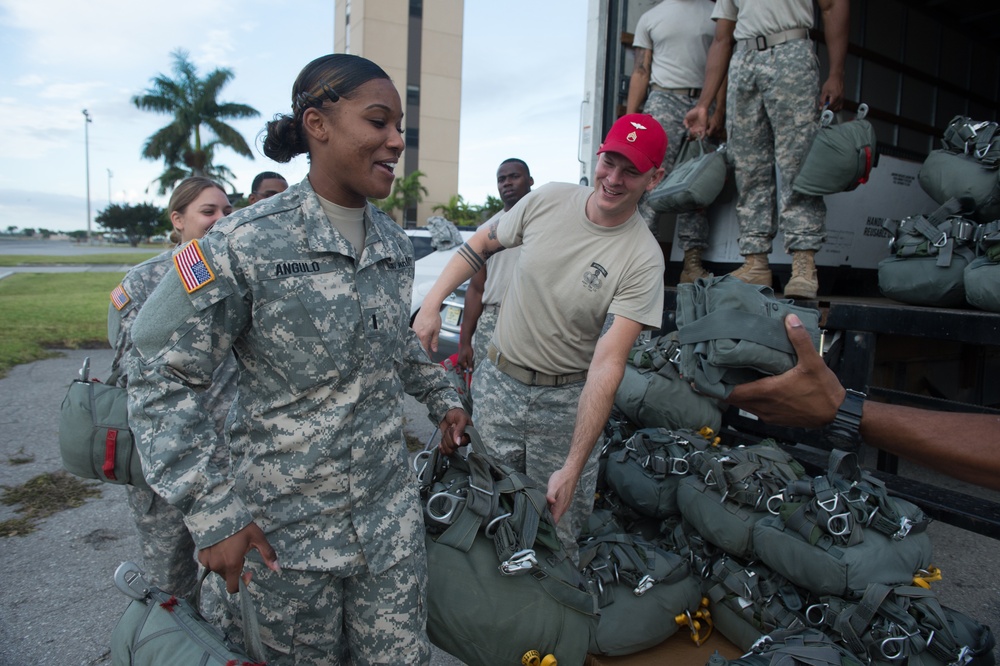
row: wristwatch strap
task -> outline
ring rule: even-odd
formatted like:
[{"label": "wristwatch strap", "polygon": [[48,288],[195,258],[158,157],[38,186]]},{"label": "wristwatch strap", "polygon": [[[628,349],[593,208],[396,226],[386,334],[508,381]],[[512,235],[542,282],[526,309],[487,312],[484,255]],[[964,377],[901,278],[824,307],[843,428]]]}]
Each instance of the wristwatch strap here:
[{"label": "wristwatch strap", "polygon": [[859,432],[863,410],[863,404],[867,397],[864,393],[851,389],[846,389],[845,397],[832,423],[828,424],[825,429],[827,438],[833,441],[836,445],[856,448],[861,441],[861,437]]}]

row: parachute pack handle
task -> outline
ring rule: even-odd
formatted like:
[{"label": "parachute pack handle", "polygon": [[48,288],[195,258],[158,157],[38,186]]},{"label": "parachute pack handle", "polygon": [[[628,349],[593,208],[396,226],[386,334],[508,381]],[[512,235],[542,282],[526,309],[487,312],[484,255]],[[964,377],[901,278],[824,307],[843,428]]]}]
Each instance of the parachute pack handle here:
[{"label": "parachute pack handle", "polygon": [[[830,127],[835,116],[833,111],[828,108],[824,108],[820,118],[821,127]],[[866,103],[862,103],[857,107],[856,120],[862,120],[867,116],[869,109],[868,105]]]}]

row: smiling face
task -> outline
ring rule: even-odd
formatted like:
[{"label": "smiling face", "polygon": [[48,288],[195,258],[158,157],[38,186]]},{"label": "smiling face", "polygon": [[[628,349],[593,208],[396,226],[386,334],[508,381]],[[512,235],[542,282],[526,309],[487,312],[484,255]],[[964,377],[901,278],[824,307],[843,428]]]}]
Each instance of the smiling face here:
[{"label": "smiling face", "polygon": [[662,179],[664,172],[662,168],[654,168],[644,173],[639,171],[630,160],[620,153],[612,152],[605,152],[600,154],[595,171],[595,192],[588,200],[587,213],[589,219],[596,224],[603,226],[613,226],[624,223],[636,210],[638,202],[644,192],[651,191]]},{"label": "smiling face", "polygon": [[383,199],[390,194],[394,178],[394,168],[405,146],[401,126],[403,115],[399,95],[389,79],[373,79],[356,88],[350,98],[342,97],[336,103],[326,102],[322,107],[307,109],[303,115],[303,126],[308,138],[311,162],[309,174],[310,183],[320,196],[342,206],[354,208],[363,207],[368,198]]},{"label": "smiling face", "polygon": [[181,211],[176,210],[171,212],[170,217],[172,225],[181,237],[181,243],[185,243],[193,239],[201,239],[217,221],[232,212],[232,207],[225,193],[216,187],[206,187]]}]

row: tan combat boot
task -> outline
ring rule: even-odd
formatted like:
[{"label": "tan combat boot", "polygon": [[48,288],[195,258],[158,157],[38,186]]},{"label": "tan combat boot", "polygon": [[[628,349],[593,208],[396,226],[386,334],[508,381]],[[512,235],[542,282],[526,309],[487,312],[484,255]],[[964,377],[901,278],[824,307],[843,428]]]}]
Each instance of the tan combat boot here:
[{"label": "tan combat boot", "polygon": [[700,248],[694,248],[685,250],[683,260],[683,268],[678,283],[692,283],[698,278],[705,278],[713,276],[703,266],[701,262],[701,257],[703,250]]},{"label": "tan combat boot", "polygon": [[772,286],[772,275],[766,253],[744,255],[745,264],[730,274],[730,275],[749,284]]},{"label": "tan combat boot", "polygon": [[785,288],[784,297],[799,299],[815,299],[818,291],[818,283],[817,272],[814,259],[815,250],[793,251],[792,274]]}]

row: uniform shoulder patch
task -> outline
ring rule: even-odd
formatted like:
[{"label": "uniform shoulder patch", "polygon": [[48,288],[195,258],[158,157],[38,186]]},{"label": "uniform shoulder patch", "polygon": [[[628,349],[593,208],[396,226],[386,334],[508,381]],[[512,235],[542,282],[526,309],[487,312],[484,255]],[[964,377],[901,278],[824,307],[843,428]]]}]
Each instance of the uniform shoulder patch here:
[{"label": "uniform shoulder patch", "polygon": [[189,294],[214,281],[215,276],[204,256],[197,240],[192,240],[174,255],[173,260],[182,283]]},{"label": "uniform shoulder patch", "polygon": [[119,284],[110,294],[110,299],[112,304],[116,309],[117,311],[121,311],[131,300],[125,289],[123,284]]}]

